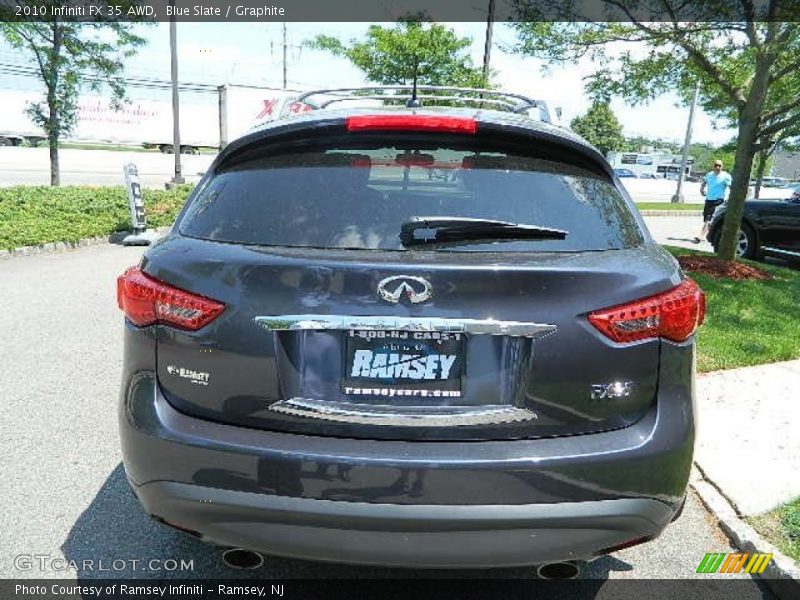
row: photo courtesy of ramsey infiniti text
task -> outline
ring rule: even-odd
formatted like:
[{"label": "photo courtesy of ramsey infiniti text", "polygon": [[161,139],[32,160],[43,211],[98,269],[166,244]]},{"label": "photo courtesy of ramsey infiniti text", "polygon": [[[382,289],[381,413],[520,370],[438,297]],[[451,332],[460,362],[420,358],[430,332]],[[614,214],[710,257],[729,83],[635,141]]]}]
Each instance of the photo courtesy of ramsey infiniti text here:
[{"label": "photo courtesy of ramsey infiniti text", "polygon": [[401,87],[391,99],[370,109],[362,105],[370,90],[332,90],[301,95],[296,101],[309,110],[262,125],[223,149],[187,201],[170,232],[118,278],[118,303],[125,316],[125,349],[119,418],[126,476],[145,511],[156,520],[213,544],[273,555],[345,563],[440,568],[521,566],[582,561],[655,538],[682,511],[695,440],[694,390],[695,334],[705,315],[704,294],[666,251],[654,242],[612,168],[596,149],[567,129],[551,124],[545,103],[499,91],[449,90],[463,107],[423,107]]}]

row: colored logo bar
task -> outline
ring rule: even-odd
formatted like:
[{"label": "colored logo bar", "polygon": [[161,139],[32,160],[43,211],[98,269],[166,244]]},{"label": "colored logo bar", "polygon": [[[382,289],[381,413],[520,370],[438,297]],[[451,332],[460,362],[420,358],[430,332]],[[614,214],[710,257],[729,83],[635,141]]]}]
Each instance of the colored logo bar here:
[{"label": "colored logo bar", "polygon": [[715,573],[738,573],[742,571],[746,573],[755,574],[759,574],[763,573],[774,555],[762,553],[707,553],[701,561],[695,572],[700,573],[708,574]]}]

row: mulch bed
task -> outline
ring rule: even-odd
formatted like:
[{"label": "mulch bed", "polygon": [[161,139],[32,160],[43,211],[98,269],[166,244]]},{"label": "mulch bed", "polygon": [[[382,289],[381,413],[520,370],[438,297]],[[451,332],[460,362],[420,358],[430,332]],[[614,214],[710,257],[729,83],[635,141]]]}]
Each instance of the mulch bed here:
[{"label": "mulch bed", "polygon": [[760,280],[769,280],[774,278],[771,274],[755,267],[735,261],[727,261],[714,257],[690,255],[676,257],[683,270],[704,274],[716,278],[726,278],[736,280],[745,280],[749,279]]}]

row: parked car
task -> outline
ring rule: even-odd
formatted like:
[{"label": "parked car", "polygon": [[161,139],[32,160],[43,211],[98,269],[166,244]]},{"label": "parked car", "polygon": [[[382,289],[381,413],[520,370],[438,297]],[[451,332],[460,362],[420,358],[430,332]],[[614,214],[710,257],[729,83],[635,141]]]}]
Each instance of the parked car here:
[{"label": "parked car", "polygon": [[791,182],[785,186],[788,192],[789,197],[792,198],[796,197],[800,192],[800,182]]},{"label": "parked car", "polygon": [[628,169],[622,168],[613,169],[614,174],[619,178],[635,178],[638,176],[634,172]]},{"label": "parked car", "polygon": [[[781,200],[746,200],[741,227],[738,234],[737,254],[744,258],[759,260],[765,255],[771,255],[794,259],[800,258],[800,189],[787,189],[788,198]],[[717,210],[712,218],[707,236],[708,240],[717,250],[721,236],[722,227],[727,209],[727,203],[723,203]]]},{"label": "parked car", "polygon": [[[692,462],[695,428],[693,377],[696,329],[703,321],[705,296],[664,249],[653,241],[628,195],[599,151],[568,130],[521,114],[520,96],[510,96],[510,111],[484,110],[477,92],[475,109],[382,107],[315,110],[264,125],[224,148],[186,202],[171,231],[118,279],[118,303],[125,315],[125,347],[119,416],[126,477],[146,512],[159,522],[225,547],[306,559],[413,567],[490,567],[538,564],[574,573],[575,563],[655,538],[681,512]],[[428,177],[430,168],[457,172],[458,177]]]},{"label": "parked car", "polygon": [[776,187],[778,188],[783,187],[789,183],[787,179],[779,177],[762,177],[762,186],[766,188],[772,188]]},{"label": "parked car", "polygon": [[644,179],[656,179],[660,178],[655,173],[649,172],[643,172],[638,175],[639,178]]}]

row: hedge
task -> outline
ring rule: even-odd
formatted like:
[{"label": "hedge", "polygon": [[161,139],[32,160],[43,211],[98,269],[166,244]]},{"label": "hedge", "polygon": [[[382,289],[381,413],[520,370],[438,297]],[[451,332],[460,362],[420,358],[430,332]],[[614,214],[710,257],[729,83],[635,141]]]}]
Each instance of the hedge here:
[{"label": "hedge", "polygon": [[[63,241],[73,242],[80,239],[108,235],[114,232],[130,230],[130,211],[126,192],[124,187],[78,187],[16,186],[0,189],[0,248],[5,249]],[[186,185],[167,190],[143,190],[147,222],[150,227],[171,225],[193,186]]]}]

